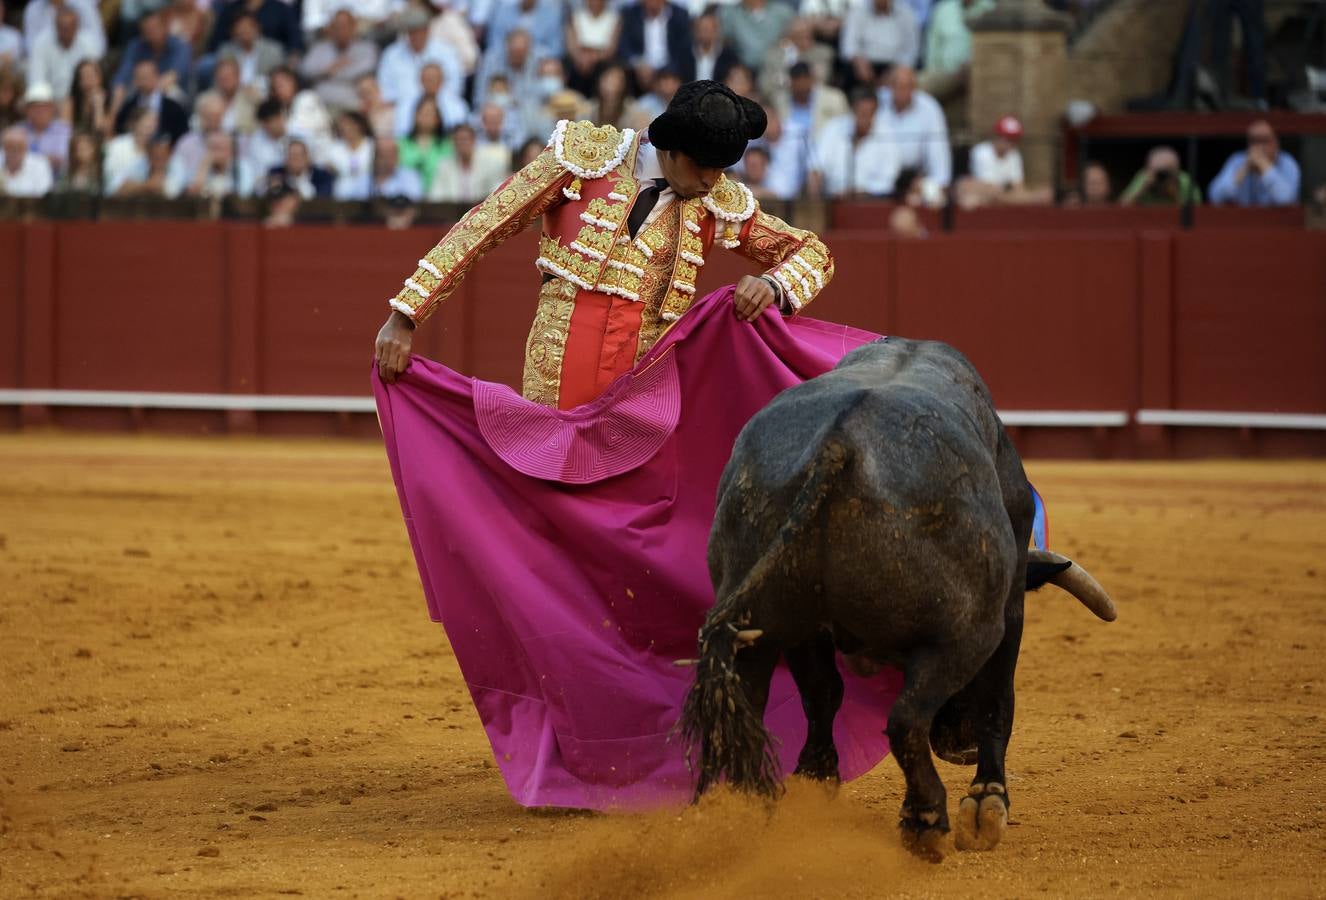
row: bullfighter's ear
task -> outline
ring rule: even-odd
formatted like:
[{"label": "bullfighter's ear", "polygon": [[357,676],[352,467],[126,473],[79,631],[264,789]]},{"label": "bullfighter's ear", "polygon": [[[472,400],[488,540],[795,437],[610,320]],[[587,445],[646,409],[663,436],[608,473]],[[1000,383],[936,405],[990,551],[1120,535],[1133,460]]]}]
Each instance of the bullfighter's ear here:
[{"label": "bullfighter's ear", "polygon": [[1049,582],[1051,578],[1066,570],[1072,565],[1071,560],[1060,563],[1029,560],[1026,573],[1026,591],[1032,591],[1037,590]]}]

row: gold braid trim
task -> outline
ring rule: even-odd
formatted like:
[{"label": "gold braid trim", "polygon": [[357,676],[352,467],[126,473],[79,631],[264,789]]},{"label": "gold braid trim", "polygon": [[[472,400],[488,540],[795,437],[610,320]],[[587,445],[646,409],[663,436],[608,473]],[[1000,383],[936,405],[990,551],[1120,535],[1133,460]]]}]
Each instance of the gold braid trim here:
[{"label": "gold braid trim", "polygon": [[736,252],[749,259],[770,267],[767,272],[782,288],[794,310],[798,310],[811,302],[832,279],[834,271],[833,259],[826,246],[811,232],[795,228],[780,219],[757,208],[747,236]]},{"label": "gold braid trim", "polygon": [[633,129],[619,130],[609,125],[597,126],[586,120],[578,121],[560,120],[555,128],[549,147],[557,160],[574,177],[563,192],[568,199],[579,200],[582,181],[601,178],[622,164],[637,134]]},{"label": "gold braid trim", "polygon": [[[392,307],[404,313],[417,323],[425,321],[440,304],[454,292],[476,261],[495,246],[526,228],[562,199],[560,190],[571,177],[550,150],[545,150],[540,156],[509,178],[488,197],[473,208],[429,251],[405,286],[391,302]],[[411,286],[411,282],[428,292],[427,299]]]}]

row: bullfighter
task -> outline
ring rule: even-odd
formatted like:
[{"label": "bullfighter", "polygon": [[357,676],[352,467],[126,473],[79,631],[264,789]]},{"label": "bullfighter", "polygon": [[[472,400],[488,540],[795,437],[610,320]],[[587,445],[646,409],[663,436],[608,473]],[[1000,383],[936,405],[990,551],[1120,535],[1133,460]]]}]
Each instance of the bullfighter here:
[{"label": "bullfighter", "polygon": [[737,316],[752,322],[771,304],[791,316],[808,304],[833,277],[833,259],[816,235],[793,227],[763,211],[749,189],[723,173],[742,158],[748,142],[763,134],[767,119],[760,106],[712,80],[686,83],[644,133],[586,122],[559,121],[546,149],[469,212],[421,260],[398,294],[388,301],[392,309],[376,340],[375,355],[381,378],[389,384],[408,366],[413,329],[435,312],[484,253],[544,217],[536,266],[543,274],[539,303],[526,347],[523,387],[525,399],[564,410],[592,401],[648,351],[694,301],[698,274],[715,242],[769,268],[762,275],[742,277],[732,298]]}]

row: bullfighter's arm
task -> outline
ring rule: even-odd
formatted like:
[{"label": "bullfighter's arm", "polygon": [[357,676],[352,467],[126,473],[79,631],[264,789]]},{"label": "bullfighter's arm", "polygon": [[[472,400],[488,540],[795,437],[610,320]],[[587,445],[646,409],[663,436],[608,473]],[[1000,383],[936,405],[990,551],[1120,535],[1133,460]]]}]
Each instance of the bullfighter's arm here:
[{"label": "bullfighter's arm", "polygon": [[814,233],[792,227],[777,217],[758,208],[743,228],[735,252],[752,260],[770,267],[765,273],[780,287],[785,311],[794,313],[813,300],[833,277],[834,265],[830,252]]},{"label": "bullfighter's arm", "polygon": [[536,159],[510,177],[487,198],[470,210],[419,262],[413,276],[405,281],[402,290],[389,301],[390,306],[417,324],[426,320],[441,303],[454,292],[475,262],[491,249],[524,229],[563,199],[562,188],[570,182],[572,175],[555,157],[552,149],[545,149]]}]

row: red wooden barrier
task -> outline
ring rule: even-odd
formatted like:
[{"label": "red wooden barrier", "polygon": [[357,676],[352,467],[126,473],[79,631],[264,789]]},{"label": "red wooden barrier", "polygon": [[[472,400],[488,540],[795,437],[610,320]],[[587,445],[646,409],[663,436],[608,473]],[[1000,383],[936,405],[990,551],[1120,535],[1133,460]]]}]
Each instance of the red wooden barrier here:
[{"label": "red wooden barrier", "polygon": [[[1296,230],[1215,228],[1195,231],[979,231],[900,242],[879,231],[837,231],[824,235],[837,261],[837,277],[812,308],[813,315],[882,332],[946,340],[965,352],[982,372],[1002,409],[1131,411],[1149,408],[1326,413],[1326,234]],[[271,231],[253,225],[209,223],[0,224],[0,387],[256,394],[367,395],[372,339],[387,313],[386,302],[438,234],[429,228],[397,232],[368,228],[309,227]],[[482,260],[456,295],[416,333],[416,351],[478,377],[517,385],[539,280],[532,264],[536,235],[527,232]],[[329,414],[83,411],[0,407],[0,426],[43,421],[89,425],[372,432],[373,421]],[[1112,431],[1021,429],[1018,440],[1033,453],[1186,454],[1211,442],[1156,426]],[[1324,432],[1292,436],[1218,438],[1229,452],[1322,450]],[[757,269],[734,254],[716,252],[702,272],[702,292]]]}]

